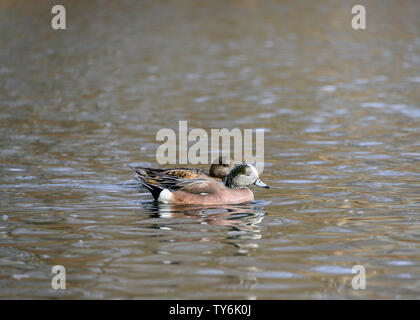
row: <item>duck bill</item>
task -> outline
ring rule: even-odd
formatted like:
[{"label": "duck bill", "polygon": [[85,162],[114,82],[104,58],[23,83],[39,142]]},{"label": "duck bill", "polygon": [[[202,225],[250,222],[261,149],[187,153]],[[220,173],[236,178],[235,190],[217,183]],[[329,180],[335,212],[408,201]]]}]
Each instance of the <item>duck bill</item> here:
[{"label": "duck bill", "polygon": [[255,185],[261,187],[267,188],[267,189],[271,188],[266,184],[264,183],[259,179],[257,179],[254,184]]}]

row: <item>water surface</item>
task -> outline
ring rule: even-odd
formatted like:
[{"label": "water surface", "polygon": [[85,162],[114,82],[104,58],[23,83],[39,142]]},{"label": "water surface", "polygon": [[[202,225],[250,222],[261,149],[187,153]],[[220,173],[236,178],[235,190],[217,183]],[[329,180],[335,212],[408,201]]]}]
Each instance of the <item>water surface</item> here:
[{"label": "water surface", "polygon": [[[67,31],[53,31],[50,26],[52,1],[0,1],[0,298],[98,298],[275,299],[420,298],[420,87],[420,4],[416,1],[358,1],[367,7],[367,31],[351,30],[351,3],[332,1],[240,1],[229,2],[105,1],[62,1],[67,10]],[[265,128],[265,170],[261,178],[273,187],[269,190],[255,190],[256,200],[248,205],[206,207],[172,207],[155,205],[147,191],[137,187],[128,165],[156,166],[156,132],[162,128],[178,129],[178,120],[188,120],[188,128]],[[65,265],[67,273],[67,290],[51,290],[52,265]],[[351,285],[353,265],[365,266],[367,290],[353,290]]]}]

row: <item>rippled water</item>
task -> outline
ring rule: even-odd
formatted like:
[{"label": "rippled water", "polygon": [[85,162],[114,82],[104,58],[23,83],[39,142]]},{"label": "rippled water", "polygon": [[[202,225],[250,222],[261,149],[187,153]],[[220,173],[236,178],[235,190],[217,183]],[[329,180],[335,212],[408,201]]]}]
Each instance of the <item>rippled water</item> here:
[{"label": "rippled water", "polygon": [[[420,89],[420,4],[416,1],[359,1],[367,10],[367,31],[351,30],[351,3],[332,1],[243,1],[224,3],[220,0],[193,3],[157,1],[64,1],[67,11],[67,31],[53,31],[50,26],[52,1],[23,2],[0,1],[0,202],[0,298],[235,298],[256,299],[299,298],[420,298]],[[265,128],[265,170],[262,177],[273,189],[255,190],[256,200],[250,204],[214,207],[172,207],[154,205],[148,192],[137,188],[127,165],[155,166],[156,132],[162,128],[177,129],[179,120],[188,120],[189,128]],[[51,290],[51,267],[58,264],[67,267],[67,290]],[[351,285],[353,265],[366,267],[366,290],[353,290]]]}]

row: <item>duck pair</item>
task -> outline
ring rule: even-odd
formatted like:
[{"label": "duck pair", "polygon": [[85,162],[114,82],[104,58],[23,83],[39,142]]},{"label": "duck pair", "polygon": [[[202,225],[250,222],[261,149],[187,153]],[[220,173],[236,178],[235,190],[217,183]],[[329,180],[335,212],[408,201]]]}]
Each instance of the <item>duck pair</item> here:
[{"label": "duck pair", "polygon": [[255,167],[249,164],[242,164],[234,167],[233,162],[221,158],[217,164],[212,164],[208,175],[200,169],[182,168],[156,169],[139,167],[131,168],[136,174],[136,177],[143,186],[149,190],[156,201],[168,204],[190,204],[207,205],[230,204],[237,204],[254,200],[253,192],[248,187],[252,185],[267,188],[270,187],[262,182]]}]

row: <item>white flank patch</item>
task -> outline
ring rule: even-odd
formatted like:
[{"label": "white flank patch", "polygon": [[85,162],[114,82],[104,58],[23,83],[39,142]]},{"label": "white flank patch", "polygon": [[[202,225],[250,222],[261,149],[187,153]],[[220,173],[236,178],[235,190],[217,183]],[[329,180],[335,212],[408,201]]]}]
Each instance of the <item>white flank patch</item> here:
[{"label": "white flank patch", "polygon": [[172,192],[167,189],[165,189],[159,194],[158,201],[159,202],[160,202],[168,204],[171,202]]}]

